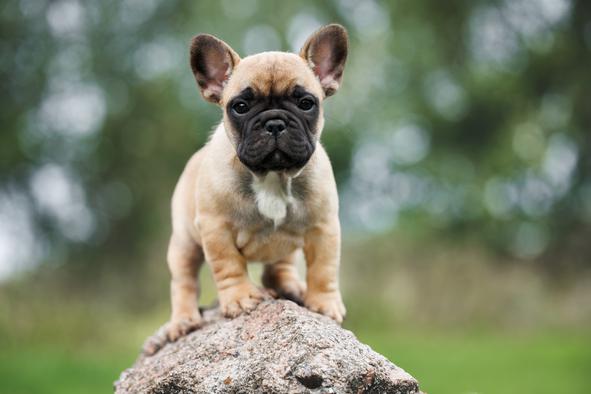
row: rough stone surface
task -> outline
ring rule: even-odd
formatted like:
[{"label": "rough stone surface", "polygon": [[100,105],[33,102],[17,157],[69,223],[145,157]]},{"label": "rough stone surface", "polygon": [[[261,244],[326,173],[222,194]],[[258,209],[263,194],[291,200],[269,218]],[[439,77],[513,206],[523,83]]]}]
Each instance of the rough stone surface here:
[{"label": "rough stone surface", "polygon": [[341,393],[419,393],[417,381],[406,372],[358,341],[350,331],[343,329],[329,319],[309,311],[289,301],[275,300],[264,302],[251,313],[229,320],[220,317],[218,310],[207,311],[203,314],[207,322],[205,326],[174,343],[167,345],[152,357],[140,356],[133,367],[123,372],[115,385],[116,393]]}]

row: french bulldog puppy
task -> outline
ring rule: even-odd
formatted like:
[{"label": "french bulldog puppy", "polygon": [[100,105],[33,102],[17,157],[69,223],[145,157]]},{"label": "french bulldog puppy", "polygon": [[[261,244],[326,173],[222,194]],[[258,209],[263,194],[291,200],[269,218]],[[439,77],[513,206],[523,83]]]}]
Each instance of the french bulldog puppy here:
[{"label": "french bulldog puppy", "polygon": [[[324,125],[322,101],[337,91],[341,82],[348,51],[347,31],[340,25],[332,24],[323,27],[309,37],[299,54],[280,52],[265,52],[242,58],[225,43],[214,36],[202,34],[193,38],[190,50],[191,67],[203,97],[223,109],[223,119],[205,146],[192,156],[178,181],[172,201],[173,230],[167,255],[171,276],[172,317],[165,330],[168,341],[173,341],[199,327],[203,323],[198,307],[198,272],[204,260],[209,264],[216,284],[221,312],[229,318],[254,309],[269,294],[253,284],[247,275],[247,263],[252,261],[265,263],[262,284],[278,295],[295,301],[340,323],[345,315],[338,280],[340,253],[340,229],[336,186],[328,156],[318,141]],[[303,250],[307,266],[306,283],[299,281],[294,264],[298,250]],[[156,351],[154,346],[148,353]]]}]

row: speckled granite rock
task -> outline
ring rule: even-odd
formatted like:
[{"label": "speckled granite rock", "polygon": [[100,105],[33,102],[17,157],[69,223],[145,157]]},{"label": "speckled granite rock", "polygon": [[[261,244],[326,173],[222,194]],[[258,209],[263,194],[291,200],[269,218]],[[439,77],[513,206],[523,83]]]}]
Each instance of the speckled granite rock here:
[{"label": "speckled granite rock", "polygon": [[208,323],[202,328],[172,344],[168,344],[152,357],[140,356],[133,367],[123,372],[115,385],[116,393],[311,393],[419,393],[418,382],[406,372],[358,341],[350,331],[343,329],[329,319],[309,311],[289,301],[276,300],[265,302],[248,315],[244,315],[232,320],[221,319],[217,310],[206,311],[204,316]]}]

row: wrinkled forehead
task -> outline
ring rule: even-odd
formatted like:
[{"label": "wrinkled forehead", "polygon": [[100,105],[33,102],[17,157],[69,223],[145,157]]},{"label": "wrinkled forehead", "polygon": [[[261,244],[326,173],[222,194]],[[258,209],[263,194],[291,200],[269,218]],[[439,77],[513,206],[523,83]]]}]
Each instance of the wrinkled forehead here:
[{"label": "wrinkled forehead", "polygon": [[279,52],[265,52],[242,59],[234,71],[224,90],[224,103],[247,88],[251,88],[257,96],[281,96],[291,93],[296,86],[300,86],[316,96],[321,100],[323,95],[319,81],[303,59],[295,54]]}]

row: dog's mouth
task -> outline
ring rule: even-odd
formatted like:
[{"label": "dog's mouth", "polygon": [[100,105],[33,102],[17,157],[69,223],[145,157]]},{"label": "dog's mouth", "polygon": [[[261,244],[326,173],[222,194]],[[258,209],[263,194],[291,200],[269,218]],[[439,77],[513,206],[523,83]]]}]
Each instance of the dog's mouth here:
[{"label": "dog's mouth", "polygon": [[279,149],[276,149],[271,152],[261,161],[260,166],[264,169],[270,171],[277,171],[281,170],[290,169],[297,166],[297,162],[291,157],[287,154]]},{"label": "dog's mouth", "polygon": [[275,148],[261,159],[259,160],[250,160],[239,156],[240,160],[252,171],[258,173],[263,173],[271,171],[286,171],[300,169],[307,163],[311,155],[299,156],[295,157],[285,152],[279,148]]}]

